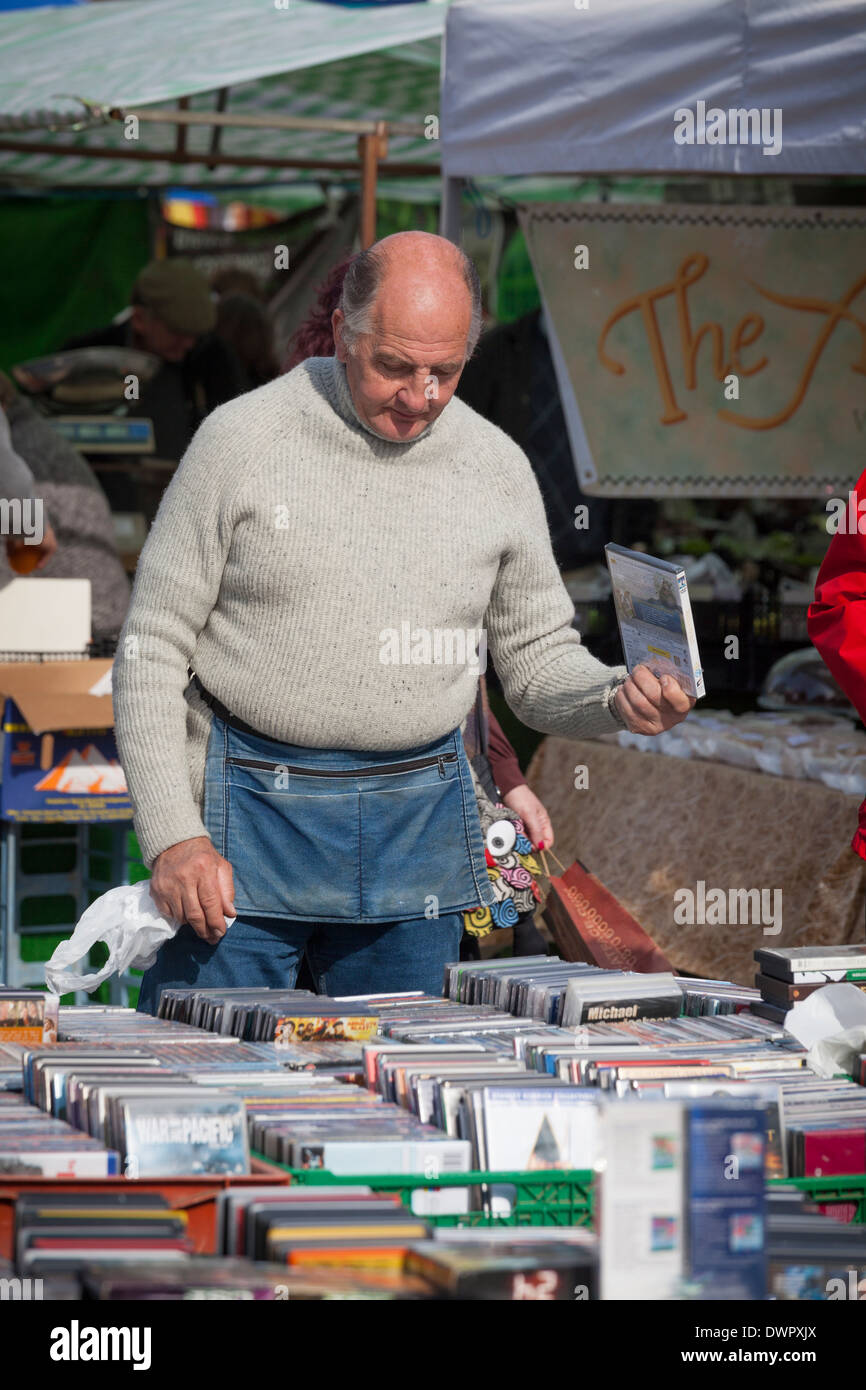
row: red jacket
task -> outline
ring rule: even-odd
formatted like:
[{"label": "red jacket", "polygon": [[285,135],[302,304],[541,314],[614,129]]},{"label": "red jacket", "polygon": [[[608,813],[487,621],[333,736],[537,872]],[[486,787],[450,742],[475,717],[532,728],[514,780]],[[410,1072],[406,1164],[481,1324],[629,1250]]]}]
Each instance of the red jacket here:
[{"label": "red jacket", "polygon": [[[808,611],[808,633],[828,668],[866,723],[866,535],[851,526],[853,508],[849,505],[840,521],[840,528],[833,537],[818,576],[814,600]],[[861,858],[866,859],[866,800],[859,809],[859,825],[851,846]],[[859,523],[866,533],[866,471],[855,487]]]}]

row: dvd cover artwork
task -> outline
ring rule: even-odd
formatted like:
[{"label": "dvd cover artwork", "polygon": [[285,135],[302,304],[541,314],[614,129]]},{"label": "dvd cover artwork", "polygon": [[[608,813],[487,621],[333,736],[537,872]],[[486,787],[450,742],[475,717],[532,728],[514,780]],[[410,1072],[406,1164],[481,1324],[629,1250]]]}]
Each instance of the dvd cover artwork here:
[{"label": "dvd cover artwork", "polygon": [[244,1175],[249,1173],[250,1167],[245,1108],[239,1101],[209,1095],[201,1100],[185,1101],[180,1109],[172,1099],[133,1098],[124,1102],[121,1107],[125,1144],[124,1161],[136,1177],[142,1178],[163,1175],[209,1173]]}]

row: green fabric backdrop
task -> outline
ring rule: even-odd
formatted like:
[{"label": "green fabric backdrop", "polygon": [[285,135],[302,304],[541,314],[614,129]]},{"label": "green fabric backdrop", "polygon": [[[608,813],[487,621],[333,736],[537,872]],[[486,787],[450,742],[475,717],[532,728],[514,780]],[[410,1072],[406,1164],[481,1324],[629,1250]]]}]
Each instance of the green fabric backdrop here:
[{"label": "green fabric backdrop", "polygon": [[54,350],[69,336],[99,327],[125,306],[137,272],[150,257],[147,199],[112,199],[100,198],[0,198],[0,238],[3,248],[3,274],[0,278],[0,366],[7,370],[13,364]]}]

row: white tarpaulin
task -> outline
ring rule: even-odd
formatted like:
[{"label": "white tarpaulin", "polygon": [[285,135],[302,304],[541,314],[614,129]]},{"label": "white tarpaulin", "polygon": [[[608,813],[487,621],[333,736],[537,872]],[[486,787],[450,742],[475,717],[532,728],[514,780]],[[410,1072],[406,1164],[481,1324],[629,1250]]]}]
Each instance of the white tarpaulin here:
[{"label": "white tarpaulin", "polygon": [[519,174],[623,172],[776,175],[866,175],[866,3],[862,0],[583,0],[583,9],[576,0],[455,0],[448,10],[441,115],[443,169],[449,177],[483,177]]}]

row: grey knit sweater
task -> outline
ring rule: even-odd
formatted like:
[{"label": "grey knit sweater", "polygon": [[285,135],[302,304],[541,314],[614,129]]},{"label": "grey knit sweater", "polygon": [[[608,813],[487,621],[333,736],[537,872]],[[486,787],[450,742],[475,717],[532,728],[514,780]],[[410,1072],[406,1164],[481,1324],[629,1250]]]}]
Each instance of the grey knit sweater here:
[{"label": "grey knit sweater", "polygon": [[[422,633],[484,630],[510,708],[531,728],[568,737],[591,737],[623,725],[610,702],[625,670],[606,667],[589,655],[572,626],[573,609],[553,558],[541,496],[527,459],[509,438],[455,397],[423,435],[408,443],[385,441],[358,421],[343,365],[321,357],[217,409],[199,428],[162,502],[139,563],[133,596],[115,665],[114,700],[119,750],[136,809],[136,830],[147,863],[172,844],[206,833],[201,817],[204,763],[211,713],[188,683],[188,667],[237,716],[269,738],[295,745],[388,752],[423,746],[460,726],[474,700],[478,669],[444,642],[438,662],[427,659]],[[388,629],[402,637],[389,646]]]}]

